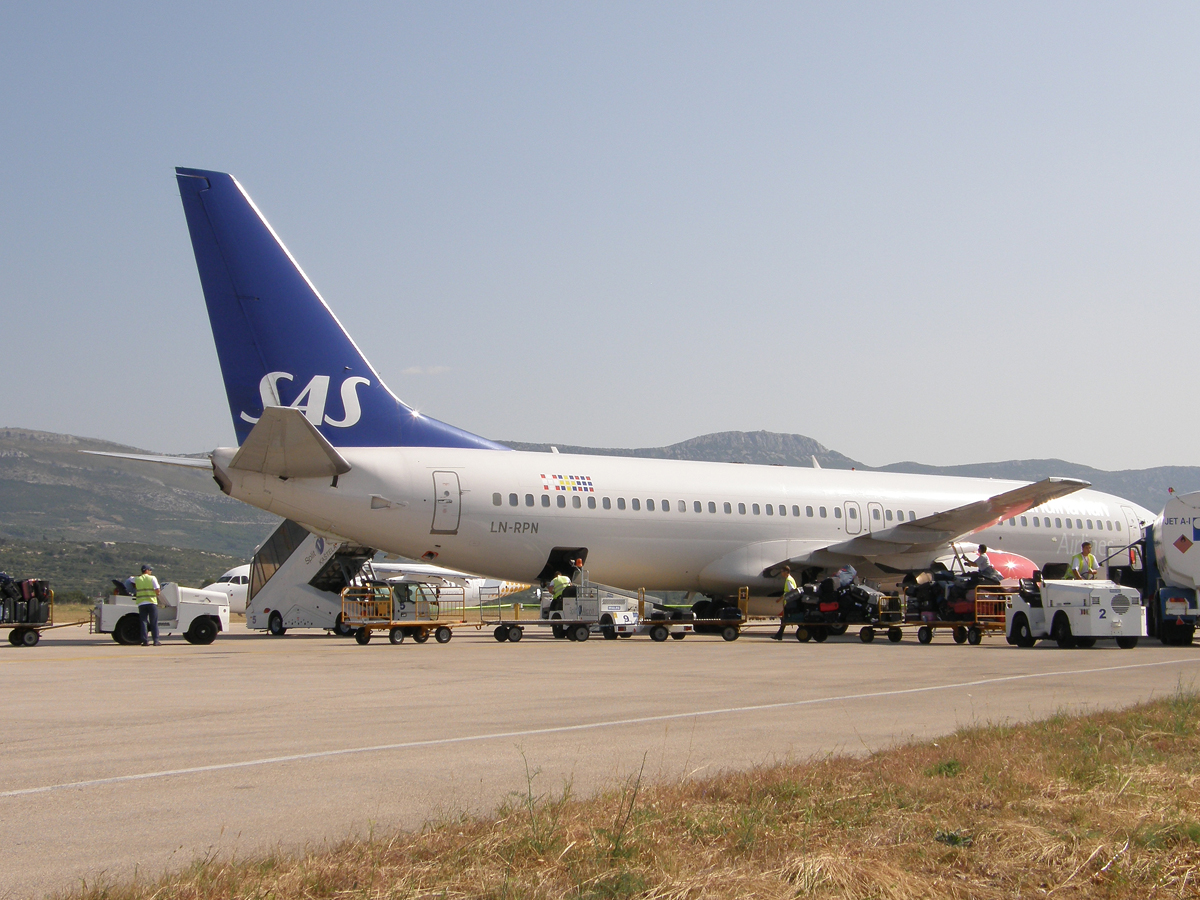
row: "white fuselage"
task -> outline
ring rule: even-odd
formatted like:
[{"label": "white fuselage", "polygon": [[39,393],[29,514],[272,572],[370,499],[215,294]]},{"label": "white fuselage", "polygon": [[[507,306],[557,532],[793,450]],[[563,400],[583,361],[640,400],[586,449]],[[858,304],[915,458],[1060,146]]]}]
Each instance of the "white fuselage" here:
[{"label": "white fuselage", "polygon": [[[280,478],[229,468],[235,449],[215,450],[212,461],[234,497],[324,533],[413,558],[516,581],[535,581],[555,548],[587,548],[586,566],[593,581],[624,587],[729,594],[746,585],[757,595],[779,591],[779,579],[763,573],[770,566],[811,556],[821,566],[820,548],[996,495],[1022,482],[955,477],[633,458],[445,448],[342,448],[338,449],[352,469],[338,478]],[[1137,538],[1149,512],[1119,497],[1084,489],[973,535],[971,539],[1028,557],[1038,564],[1069,561],[1084,539],[1091,539],[1098,557]],[[875,559],[888,569],[920,570],[941,553]]]}]

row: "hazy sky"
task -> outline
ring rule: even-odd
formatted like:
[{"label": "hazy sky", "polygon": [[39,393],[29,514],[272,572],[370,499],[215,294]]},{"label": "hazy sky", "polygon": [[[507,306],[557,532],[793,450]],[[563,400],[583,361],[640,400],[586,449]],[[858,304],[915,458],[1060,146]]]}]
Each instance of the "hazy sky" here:
[{"label": "hazy sky", "polygon": [[236,175],[396,394],[423,412],[491,438],[644,447],[729,429],[799,432],[872,465],[907,459],[939,464],[1054,456],[1106,468],[1200,463],[1192,357],[1200,312],[1200,5],[1190,4],[700,4],[264,3],[6,4],[0,10],[0,157],[5,163],[0,225],[0,290],[5,358],[0,424],[74,433],[178,453],[232,444],[233,433],[172,167],[218,168]]}]

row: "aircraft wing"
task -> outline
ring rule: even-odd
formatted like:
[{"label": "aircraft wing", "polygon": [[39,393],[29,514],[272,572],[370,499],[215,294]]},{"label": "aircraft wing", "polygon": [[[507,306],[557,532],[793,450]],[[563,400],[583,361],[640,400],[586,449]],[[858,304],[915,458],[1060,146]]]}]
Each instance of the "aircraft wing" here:
[{"label": "aircraft wing", "polygon": [[157,455],[133,454],[111,452],[83,450],[79,452],[88,454],[144,462],[151,462],[193,468],[212,469],[210,458],[182,457]]},{"label": "aircraft wing", "polygon": [[867,534],[824,548],[818,553],[869,558],[936,550],[958,539],[989,527],[1042,504],[1090,486],[1089,482],[1074,478],[1052,477],[1002,493],[989,498]]}]

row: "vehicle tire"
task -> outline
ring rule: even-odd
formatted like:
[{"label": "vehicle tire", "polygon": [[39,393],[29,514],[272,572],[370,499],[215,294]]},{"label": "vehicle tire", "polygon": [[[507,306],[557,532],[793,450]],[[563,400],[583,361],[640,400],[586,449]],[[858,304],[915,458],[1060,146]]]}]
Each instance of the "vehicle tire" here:
[{"label": "vehicle tire", "polygon": [[283,624],[281,612],[277,610],[270,614],[268,621],[268,632],[274,636],[283,636],[287,630]]},{"label": "vehicle tire", "polygon": [[731,625],[727,625],[721,630],[721,635],[724,641],[729,642],[735,641],[738,639],[740,632],[736,626]]},{"label": "vehicle tire", "polygon": [[117,622],[115,632],[120,635],[122,644],[130,645],[141,645],[141,629],[140,620],[137,614],[131,613],[124,616]]},{"label": "vehicle tire", "polygon": [[615,640],[617,636],[616,630],[611,616],[606,614],[601,621],[601,634],[605,640]]},{"label": "vehicle tire", "polygon": [[1035,646],[1036,640],[1032,634],[1028,621],[1024,614],[1019,614],[1014,620],[1012,631],[1012,641],[1017,647],[1029,649]]},{"label": "vehicle tire", "polygon": [[1179,630],[1178,637],[1178,645],[1183,646],[1190,646],[1194,643],[1195,625],[1184,626]]},{"label": "vehicle tire", "polygon": [[665,642],[669,636],[669,631],[665,625],[657,624],[651,627],[649,631],[649,635],[654,642]]},{"label": "vehicle tire", "polygon": [[840,636],[845,634],[848,629],[848,623],[836,623],[828,627],[828,633],[833,636]]},{"label": "vehicle tire", "polygon": [[502,643],[507,641],[509,628],[505,625],[498,625],[494,630],[493,634],[496,641]]},{"label": "vehicle tire", "polygon": [[446,626],[440,626],[435,630],[434,637],[436,642],[440,644],[446,644],[452,639],[452,629]]},{"label": "vehicle tire", "polygon": [[977,646],[981,643],[982,633],[980,629],[976,626],[970,626],[967,630],[967,642],[973,646]]},{"label": "vehicle tire", "polygon": [[811,639],[811,635],[808,629],[800,625],[796,630],[796,639],[802,643],[808,643]]},{"label": "vehicle tire", "polygon": [[1075,637],[1074,641],[1076,648],[1089,649],[1094,647],[1097,639],[1094,637]]},{"label": "vehicle tire", "polygon": [[219,630],[216,622],[210,616],[201,616],[194,620],[185,634],[185,640],[194,645],[207,645],[213,643],[217,636]]},{"label": "vehicle tire", "polygon": [[672,632],[670,636],[674,640],[683,640],[686,636],[686,632],[682,631]]},{"label": "vehicle tire", "polygon": [[552,624],[552,634],[555,639],[562,639],[567,637],[566,627],[559,624]]},{"label": "vehicle tire", "polygon": [[[15,628],[10,630],[8,637],[9,643],[14,646],[19,646],[19,633],[23,629]],[[116,639],[116,631],[113,634],[114,639]]]},{"label": "vehicle tire", "polygon": [[412,634],[413,640],[419,644],[425,643],[429,638],[429,633],[428,629],[422,627],[415,630]]},{"label": "vehicle tire", "polygon": [[[399,627],[392,627],[389,632],[389,641],[394,645],[402,644],[404,641],[406,636],[403,629]],[[501,640],[503,639],[497,635],[497,640]]]},{"label": "vehicle tire", "polygon": [[920,626],[917,632],[917,639],[920,644],[927,644],[931,643],[933,636],[933,630],[928,625]]},{"label": "vehicle tire", "polygon": [[1075,642],[1071,632],[1069,622],[1064,615],[1060,615],[1056,619],[1052,628],[1051,636],[1056,642],[1060,649],[1070,649],[1075,646]]},{"label": "vehicle tire", "polygon": [[823,627],[819,627],[814,629],[812,634],[813,640],[819,643],[825,642],[830,634],[827,629]]},{"label": "vehicle tire", "polygon": [[371,639],[371,631],[365,627],[361,627],[355,631],[355,639],[358,644],[363,645],[367,645]]},{"label": "vehicle tire", "polygon": [[336,636],[343,637],[352,637],[356,631],[344,623],[342,614],[338,613],[332,631]]},{"label": "vehicle tire", "polygon": [[860,641],[864,643],[869,643],[873,642],[875,636],[872,627],[866,626],[861,628],[859,634]]},{"label": "vehicle tire", "polygon": [[577,642],[582,642],[587,641],[590,636],[590,629],[588,625],[582,624],[578,624],[572,629],[573,639]]},{"label": "vehicle tire", "polygon": [[1117,646],[1122,649],[1132,649],[1137,646],[1139,639],[1137,636],[1124,636],[1116,638],[1116,642]]},{"label": "vehicle tire", "polygon": [[628,631],[626,632],[618,632],[617,634],[618,638],[623,639],[628,639],[633,637],[633,633]]},{"label": "vehicle tire", "polygon": [[32,628],[20,629],[19,646],[28,647],[36,646],[40,639],[40,631]]},{"label": "vehicle tire", "polygon": [[903,635],[902,629],[894,626],[888,629],[887,635],[889,642],[895,643],[899,643],[902,641]]},{"label": "vehicle tire", "polygon": [[507,638],[509,642],[516,643],[521,641],[523,637],[523,629],[519,626],[514,625],[509,627],[507,634]]},{"label": "vehicle tire", "polygon": [[952,633],[954,642],[961,645],[967,641],[967,629],[963,626],[955,626]]}]

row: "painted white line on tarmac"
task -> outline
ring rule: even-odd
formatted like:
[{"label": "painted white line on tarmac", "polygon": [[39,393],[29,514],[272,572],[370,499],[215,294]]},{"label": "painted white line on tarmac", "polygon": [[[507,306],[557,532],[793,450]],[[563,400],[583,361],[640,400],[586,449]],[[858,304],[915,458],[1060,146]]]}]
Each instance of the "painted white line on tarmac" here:
[{"label": "painted white line on tarmac", "polygon": [[1198,658],[1072,670],[1021,674],[910,688],[831,696],[801,700],[646,716],[561,726],[433,739],[329,750],[102,778],[0,792],[1,799],[121,783],[329,758],[333,757],[486,741],[539,736],[655,723],[674,720],[776,710],[832,703],[884,698],[984,686],[1026,680],[1075,676],[1200,663]]}]

